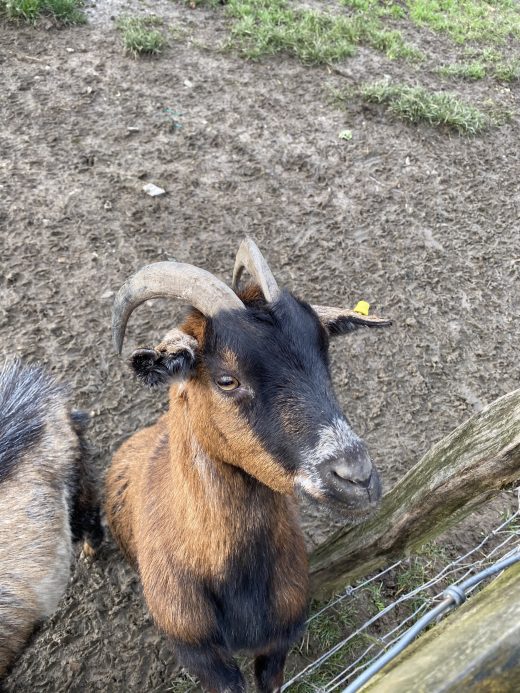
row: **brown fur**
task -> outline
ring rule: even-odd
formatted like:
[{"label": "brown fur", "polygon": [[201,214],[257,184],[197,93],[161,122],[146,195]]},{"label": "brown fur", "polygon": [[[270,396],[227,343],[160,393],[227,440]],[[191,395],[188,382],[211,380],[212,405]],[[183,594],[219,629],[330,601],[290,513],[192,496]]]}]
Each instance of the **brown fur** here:
[{"label": "brown fur", "polygon": [[[137,433],[115,454],[107,479],[107,515],[112,531],[132,564],[139,570],[148,607],[157,623],[170,637],[182,664],[198,676],[205,689],[228,693],[244,693],[244,680],[232,655],[236,650],[250,650],[255,656],[255,675],[260,693],[273,693],[281,687],[286,652],[303,630],[308,593],[307,559],[294,499],[295,484],[325,502],[353,496],[364,505],[368,497],[360,484],[336,474],[345,484],[324,478],[336,460],[313,434],[323,426],[340,461],[346,453],[364,474],[369,459],[354,433],[345,441],[348,425],[326,387],[330,380],[326,358],[327,335],[310,308],[285,293],[270,313],[258,285],[250,285],[238,296],[252,310],[244,327],[244,342],[235,334],[239,323],[231,324],[227,342],[225,325],[215,318],[207,346],[208,321],[199,311],[192,310],[179,330],[172,330],[157,348],[136,350],[130,361],[138,378],[152,386],[178,378],[170,390],[170,410],[153,426]],[[338,335],[368,321],[350,311],[331,314],[326,308],[326,330]],[[220,374],[244,380],[239,386],[227,388]],[[257,335],[262,335],[267,362],[257,354]],[[271,354],[278,356],[283,375],[279,378]],[[279,408],[282,401],[285,411],[277,418],[270,406]],[[378,474],[366,477],[377,491]],[[302,395],[309,397],[309,407],[302,406]],[[291,435],[281,436],[279,422]],[[298,405],[309,415],[298,417]],[[258,376],[248,378],[247,366]],[[301,372],[305,387],[299,390]],[[317,457],[308,463],[309,451]],[[329,485],[327,497],[321,483]]]},{"label": "brown fur", "polygon": [[[290,476],[280,472],[273,461],[242,422],[225,407],[213,402],[197,379],[180,387],[185,396],[178,393],[179,385],[171,386],[170,409],[155,425],[137,433],[117,451],[107,477],[106,511],[111,530],[131,563],[139,569],[148,606],[159,626],[166,632],[189,642],[196,643],[207,634],[210,617],[196,590],[189,594],[183,586],[181,600],[174,597],[179,591],[169,563],[170,557],[198,575],[208,579],[218,579],[241,536],[248,532],[248,517],[243,513],[245,488],[244,480],[229,468],[227,462],[251,470],[268,485],[286,493],[292,492]],[[305,550],[293,499],[278,492],[273,497],[270,521],[274,545],[278,551],[276,595],[280,614],[286,614],[288,622],[305,607],[307,596],[307,564]],[[233,452],[224,463],[221,459],[223,449]],[[191,410],[198,412],[198,416],[190,415]],[[195,464],[199,474],[192,472]]]},{"label": "brown fur", "polygon": [[[205,647],[214,632],[219,615],[204,589],[216,587],[227,580],[227,572],[241,549],[260,531],[269,537],[269,547],[274,556],[269,588],[277,623],[274,632],[293,632],[295,624],[301,624],[308,600],[308,564],[294,496],[294,475],[287,471],[269,454],[232,401],[215,388],[202,360],[197,362],[195,374],[187,380],[171,386],[169,411],[152,426],[136,433],[116,452],[106,480],[106,513],[111,530],[131,564],[139,571],[147,604],[158,626],[176,641],[194,647]],[[203,350],[207,320],[193,309],[182,326],[180,334],[188,335],[197,341],[199,350]],[[251,477],[260,481],[261,507],[251,505]],[[221,357],[231,371],[237,367],[236,356],[229,348]],[[261,300],[258,287],[249,287],[241,299],[249,301]],[[155,351],[168,351],[170,343],[178,331],[171,331]],[[272,643],[273,652],[289,646],[284,642]],[[265,649],[252,654],[271,657]],[[230,653],[221,652],[222,659],[230,658]],[[276,681],[281,681],[282,673],[276,672]]]},{"label": "brown fur", "polygon": [[245,420],[241,419],[235,406],[227,399],[221,396],[214,388],[210,388],[207,375],[201,372],[200,377],[195,379],[186,386],[190,410],[198,414],[189,418],[195,438],[203,444],[205,450],[212,460],[228,463],[243,469],[252,476],[279,493],[292,493],[294,481],[293,477],[280,466],[263,447],[261,443],[251,431]]}]

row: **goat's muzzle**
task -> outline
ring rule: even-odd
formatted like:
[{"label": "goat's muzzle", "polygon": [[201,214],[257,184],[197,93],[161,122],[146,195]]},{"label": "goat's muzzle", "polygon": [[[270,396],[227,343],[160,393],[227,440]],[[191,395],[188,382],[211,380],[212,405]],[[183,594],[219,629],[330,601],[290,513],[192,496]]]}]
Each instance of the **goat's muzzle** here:
[{"label": "goat's muzzle", "polygon": [[365,446],[361,444],[356,444],[333,458],[323,461],[318,468],[321,485],[327,497],[332,498],[336,501],[335,505],[341,504],[347,513],[358,513],[365,514],[375,507],[381,496],[381,486],[378,473],[369,456]]}]

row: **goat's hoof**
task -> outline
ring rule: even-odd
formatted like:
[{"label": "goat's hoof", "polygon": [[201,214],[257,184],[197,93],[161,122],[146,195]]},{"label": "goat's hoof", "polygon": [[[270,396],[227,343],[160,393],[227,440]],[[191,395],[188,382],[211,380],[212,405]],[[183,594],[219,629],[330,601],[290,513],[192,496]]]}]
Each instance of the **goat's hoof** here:
[{"label": "goat's hoof", "polygon": [[81,554],[86,560],[90,561],[94,559],[96,555],[96,549],[90,544],[88,540],[85,540],[83,544]]}]

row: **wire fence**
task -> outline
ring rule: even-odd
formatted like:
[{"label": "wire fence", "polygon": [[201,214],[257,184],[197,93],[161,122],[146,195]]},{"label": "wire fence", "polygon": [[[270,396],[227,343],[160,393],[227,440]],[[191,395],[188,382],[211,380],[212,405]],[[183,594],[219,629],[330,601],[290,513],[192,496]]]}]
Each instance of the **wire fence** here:
[{"label": "wire fence", "polygon": [[[387,604],[382,599],[378,600],[378,611],[309,662],[287,680],[282,689],[296,692],[325,693],[341,692],[403,636],[405,632],[442,598],[445,587],[462,583],[485,568],[520,551],[520,488],[515,490],[517,509],[488,534],[472,549],[443,565],[433,576],[403,593]],[[337,617],[338,610],[347,605],[354,610],[361,595],[371,590],[377,594],[384,581],[391,577],[394,583],[402,571],[409,567],[409,561],[403,560],[397,562],[358,584],[349,587],[308,619],[308,628],[311,633],[317,621],[326,623],[328,618],[332,621]],[[467,593],[476,589],[476,585],[468,589]],[[358,647],[351,648],[354,641]],[[365,644],[359,648],[360,641]]]}]

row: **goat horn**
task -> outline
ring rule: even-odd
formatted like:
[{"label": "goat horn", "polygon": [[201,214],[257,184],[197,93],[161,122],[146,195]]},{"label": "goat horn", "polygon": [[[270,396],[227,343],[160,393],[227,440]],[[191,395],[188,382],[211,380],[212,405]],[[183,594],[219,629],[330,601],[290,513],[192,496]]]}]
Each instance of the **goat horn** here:
[{"label": "goat horn", "polygon": [[262,255],[257,245],[251,238],[247,237],[242,242],[237,252],[233,274],[232,288],[236,291],[238,287],[242,274],[243,270],[246,269],[255,281],[259,283],[265,298],[269,303],[276,299],[280,292],[278,285],[265,259]]},{"label": "goat horn", "polygon": [[205,315],[210,317],[222,310],[245,309],[244,305],[234,292],[221,281],[207,271],[189,264],[166,261],[147,265],[130,277],[120,289],[115,299],[112,314],[112,334],[114,346],[119,355],[121,351],[127,322],[133,310],[142,303],[153,298],[166,297],[176,298],[193,306]]}]

